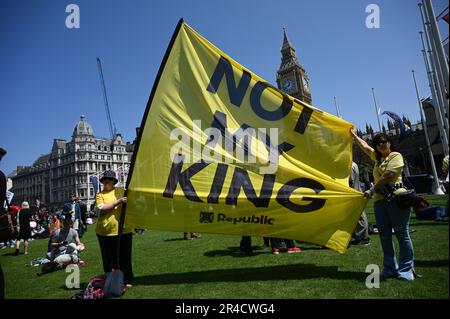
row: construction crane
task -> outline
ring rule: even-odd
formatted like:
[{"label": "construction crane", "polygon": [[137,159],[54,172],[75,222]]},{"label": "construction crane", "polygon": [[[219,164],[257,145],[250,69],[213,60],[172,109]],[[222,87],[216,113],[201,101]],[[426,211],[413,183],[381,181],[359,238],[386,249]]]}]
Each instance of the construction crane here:
[{"label": "construction crane", "polygon": [[106,90],[104,79],[101,62],[99,58],[97,56],[97,66],[99,71],[102,88],[105,106],[107,117],[109,129],[111,137],[113,141],[116,135],[116,127],[114,122],[112,118],[112,114],[110,109],[109,107]]}]

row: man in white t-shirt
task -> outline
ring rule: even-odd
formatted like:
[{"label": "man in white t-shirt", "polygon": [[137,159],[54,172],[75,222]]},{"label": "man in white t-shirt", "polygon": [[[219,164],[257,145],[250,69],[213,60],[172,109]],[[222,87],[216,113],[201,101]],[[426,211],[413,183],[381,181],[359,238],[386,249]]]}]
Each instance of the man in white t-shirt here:
[{"label": "man in white t-shirt", "polygon": [[73,262],[74,263],[79,262],[79,253],[84,249],[84,245],[80,241],[77,231],[72,228],[73,223],[70,217],[64,219],[63,228],[56,230],[53,236],[52,243],[52,248],[51,259],[56,262],[60,264]]}]

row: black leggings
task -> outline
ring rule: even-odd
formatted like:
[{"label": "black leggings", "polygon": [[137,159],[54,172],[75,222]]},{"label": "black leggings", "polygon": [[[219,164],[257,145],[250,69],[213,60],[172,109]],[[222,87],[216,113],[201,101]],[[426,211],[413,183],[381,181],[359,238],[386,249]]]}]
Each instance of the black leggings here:
[{"label": "black leggings", "polygon": [[110,272],[114,269],[120,269],[124,274],[124,280],[125,284],[131,284],[134,278],[134,275],[132,269],[132,232],[127,234],[123,234],[120,241],[120,259],[119,261],[120,265],[118,265],[117,260],[117,256],[118,240],[119,236],[107,236],[97,235],[100,247],[102,257],[104,272],[106,273]]}]

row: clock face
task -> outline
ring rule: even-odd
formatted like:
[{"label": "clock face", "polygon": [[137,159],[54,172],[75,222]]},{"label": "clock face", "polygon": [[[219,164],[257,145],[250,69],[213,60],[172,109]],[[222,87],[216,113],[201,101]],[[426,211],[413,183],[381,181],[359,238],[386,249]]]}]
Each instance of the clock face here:
[{"label": "clock face", "polygon": [[307,78],[305,77],[303,77],[303,81],[301,82],[303,82],[303,86],[305,90],[309,92],[309,83]]},{"label": "clock face", "polygon": [[291,92],[294,88],[294,82],[292,80],[288,79],[287,79],[282,82],[282,89],[287,92]]}]

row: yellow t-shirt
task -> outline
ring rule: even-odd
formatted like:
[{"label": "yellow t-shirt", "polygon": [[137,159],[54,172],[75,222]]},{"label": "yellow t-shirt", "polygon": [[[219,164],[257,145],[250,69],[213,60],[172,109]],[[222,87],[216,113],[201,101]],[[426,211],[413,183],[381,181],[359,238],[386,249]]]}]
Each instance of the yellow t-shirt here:
[{"label": "yellow t-shirt", "polygon": [[[389,185],[394,185],[402,182],[402,174],[404,163],[403,158],[401,154],[397,152],[392,152],[385,158],[381,158],[379,166],[378,164],[377,166],[376,155],[375,151],[373,151],[370,157],[375,163],[373,171],[373,175],[376,183],[380,177],[386,171],[391,171],[396,174],[394,179],[390,183],[389,181]],[[375,192],[374,195],[374,201],[380,200],[384,198],[382,194]],[[407,190],[403,188],[397,190],[394,192],[401,192]]]},{"label": "yellow t-shirt", "polygon": [[[118,231],[121,212],[121,205],[118,205],[113,209],[106,213],[103,213],[99,216],[96,227],[96,233],[103,236],[118,236]],[[124,188],[115,188],[110,191],[102,191],[96,195],[96,208],[99,209],[105,204],[109,204],[120,198],[124,195]],[[125,223],[124,225],[123,234],[130,233],[132,232],[132,229],[127,228]]]}]

